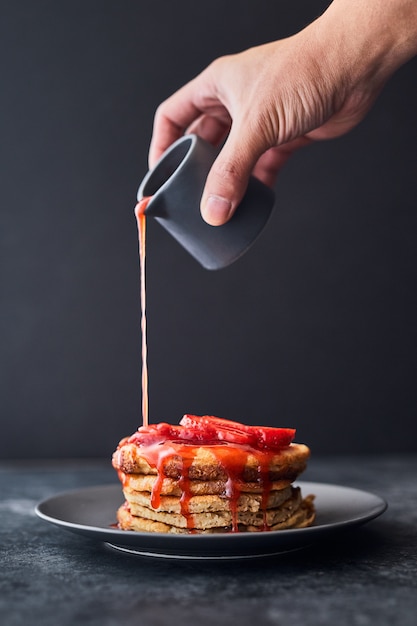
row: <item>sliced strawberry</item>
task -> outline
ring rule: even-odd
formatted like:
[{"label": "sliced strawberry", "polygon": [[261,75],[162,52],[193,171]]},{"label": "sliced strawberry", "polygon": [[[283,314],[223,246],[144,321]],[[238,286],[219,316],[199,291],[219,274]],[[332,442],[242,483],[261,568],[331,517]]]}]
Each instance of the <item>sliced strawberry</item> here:
[{"label": "sliced strawberry", "polygon": [[217,424],[221,428],[237,429],[251,434],[255,436],[258,444],[264,447],[279,448],[288,446],[293,440],[295,436],[296,430],[288,428],[281,428],[262,426],[250,426],[222,418],[211,416],[206,416],[202,419],[213,425]]},{"label": "sliced strawberry", "polygon": [[295,429],[254,426],[249,426],[241,423],[212,416],[206,416],[184,415],[179,425],[174,425],[163,422],[140,427],[130,438],[128,442],[143,446],[147,446],[168,441],[181,441],[191,444],[213,444],[217,442],[226,442],[238,445],[249,446],[261,450],[275,451],[289,446],[295,435]]},{"label": "sliced strawberry", "polygon": [[181,419],[180,424],[184,427],[198,431],[204,431],[209,427],[214,428],[217,434],[217,440],[244,445],[249,445],[261,449],[278,450],[289,445],[295,437],[295,430],[287,428],[276,428],[270,427],[250,426],[237,422],[213,416],[204,416],[186,415]]},{"label": "sliced strawberry", "polygon": [[181,429],[179,438],[182,440],[191,441],[195,441],[203,444],[208,443],[215,442],[217,439],[217,434],[215,429],[209,426],[205,426],[199,429],[196,429],[183,426]]},{"label": "sliced strawberry", "polygon": [[284,447],[288,447],[294,439],[296,433],[295,429],[285,428],[261,427],[254,427],[256,432],[258,447],[268,449],[280,449]]},{"label": "sliced strawberry", "polygon": [[138,430],[128,439],[128,443],[132,443],[138,445],[146,446],[151,445],[160,441],[164,439],[157,431],[148,432]]},{"label": "sliced strawberry", "polygon": [[192,426],[173,425],[163,422],[160,423],[140,427],[137,432],[130,437],[130,442],[145,446],[166,441],[181,441],[198,444],[206,444],[210,442],[214,442],[218,440],[216,430],[212,425],[201,425],[200,429]]}]

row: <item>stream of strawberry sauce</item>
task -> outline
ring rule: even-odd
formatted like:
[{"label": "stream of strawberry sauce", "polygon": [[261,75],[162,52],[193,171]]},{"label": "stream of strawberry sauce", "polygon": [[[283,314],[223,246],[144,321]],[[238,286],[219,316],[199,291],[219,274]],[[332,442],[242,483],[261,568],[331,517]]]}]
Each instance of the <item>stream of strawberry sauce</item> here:
[{"label": "stream of strawberry sauce", "polygon": [[[146,258],[146,218],[145,211],[152,197],[145,197],[136,204],[135,211],[138,229],[140,268],[141,331],[142,339],[142,426],[127,442],[134,443],[140,447],[142,455],[151,467],[157,469],[157,478],[151,493],[151,504],[154,509],[160,508],[161,494],[165,475],[164,468],[167,462],[174,459],[181,460],[181,471],[178,477],[178,483],[182,492],[180,501],[181,513],[187,521],[187,528],[194,533],[193,515],[190,511],[190,501],[192,496],[189,472],[195,458],[202,445],[207,446],[210,450],[226,478],[224,495],[229,499],[232,518],[232,532],[238,532],[238,503],[243,483],[243,476],[249,457],[255,457],[259,471],[255,481],[262,496],[261,510],[263,514],[263,530],[267,530],[266,513],[271,486],[269,475],[270,462],[276,453],[270,450],[260,450],[248,445],[242,445],[225,441],[204,440],[196,432],[196,437],[185,442],[162,436],[158,441],[148,442],[140,434],[149,427],[149,408],[148,385],[146,300],[145,262]],[[120,477],[125,486],[129,481],[129,476],[120,472]]]},{"label": "stream of strawberry sauce", "polygon": [[138,203],[135,208],[135,215],[137,220],[139,243],[140,271],[140,276],[141,312],[141,325],[142,347],[142,426],[148,426],[149,420],[148,374],[147,359],[147,331],[146,308],[146,283],[145,278],[146,274],[145,270],[146,252],[146,220],[145,211],[151,198],[149,197],[144,197]]}]

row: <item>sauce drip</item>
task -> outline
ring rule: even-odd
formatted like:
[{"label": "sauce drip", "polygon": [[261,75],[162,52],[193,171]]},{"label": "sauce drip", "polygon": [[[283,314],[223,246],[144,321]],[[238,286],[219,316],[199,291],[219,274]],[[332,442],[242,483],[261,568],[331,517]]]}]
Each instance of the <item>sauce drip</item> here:
[{"label": "sauce drip", "polygon": [[147,331],[146,308],[146,285],[145,278],[146,274],[145,270],[146,250],[146,220],[145,211],[151,198],[149,197],[143,197],[138,203],[135,208],[135,215],[137,220],[139,243],[140,270],[141,296],[141,324],[142,346],[142,425],[147,426],[149,422],[148,376],[147,357]]}]

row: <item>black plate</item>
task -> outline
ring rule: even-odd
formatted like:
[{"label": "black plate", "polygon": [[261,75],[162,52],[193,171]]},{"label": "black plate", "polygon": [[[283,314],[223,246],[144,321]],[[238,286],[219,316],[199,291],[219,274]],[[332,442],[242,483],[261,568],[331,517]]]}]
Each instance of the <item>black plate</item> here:
[{"label": "black plate", "polygon": [[386,502],[378,496],[361,490],[329,484],[309,482],[298,482],[304,496],[314,493],[317,515],[315,523],[310,527],[302,529],[245,533],[202,535],[180,535],[124,531],[114,528],[116,511],[123,501],[123,495],[119,484],[85,488],[57,495],[42,502],[36,507],[36,512],[39,517],[72,532],[107,543],[117,549],[139,555],[169,558],[204,559],[239,559],[273,555],[300,549],[350,527],[365,523],[383,513],[387,507]]}]

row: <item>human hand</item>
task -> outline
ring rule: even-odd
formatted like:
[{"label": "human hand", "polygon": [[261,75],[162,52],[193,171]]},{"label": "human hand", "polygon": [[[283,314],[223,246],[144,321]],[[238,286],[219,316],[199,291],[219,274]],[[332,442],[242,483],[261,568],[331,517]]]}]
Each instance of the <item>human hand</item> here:
[{"label": "human hand", "polygon": [[165,101],[157,110],[149,157],[151,167],[171,143],[187,132],[194,132],[215,145],[227,139],[207,178],[201,204],[202,217],[211,225],[220,225],[229,220],[244,195],[250,174],[272,187],[280,169],[295,150],[313,141],[334,138],[347,132],[361,121],[371,107],[389,77],[400,65],[417,52],[417,3],[413,0],[370,0],[363,6],[362,0],[335,0],[323,16],[292,37],[250,49],[241,53],[217,59],[198,76]]}]

